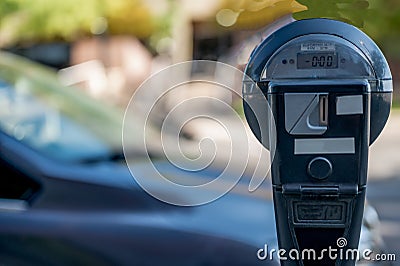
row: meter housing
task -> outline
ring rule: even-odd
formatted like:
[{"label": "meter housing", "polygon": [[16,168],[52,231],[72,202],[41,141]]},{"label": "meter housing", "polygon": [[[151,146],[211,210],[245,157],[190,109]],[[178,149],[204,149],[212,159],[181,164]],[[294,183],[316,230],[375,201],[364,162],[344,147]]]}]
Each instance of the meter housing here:
[{"label": "meter housing", "polygon": [[[244,108],[247,121],[256,137],[274,155],[271,169],[279,248],[300,250],[313,248],[320,251],[329,246],[338,248],[336,242],[338,238],[345,238],[347,242],[344,250],[357,248],[362,220],[367,178],[369,145],[375,141],[384,127],[390,112],[392,96],[392,78],[387,61],[378,47],[370,38],[357,28],[342,22],[325,19],[312,19],[293,22],[277,30],[268,37],[254,50],[246,67],[243,83]],[[324,261],[281,261],[285,265],[310,265],[314,263],[328,265],[353,265],[355,261],[342,259],[334,261],[328,259]],[[264,121],[257,121],[255,111],[249,106],[256,106],[265,105],[265,98],[273,115],[262,116]],[[271,118],[275,126],[271,127]]]}]

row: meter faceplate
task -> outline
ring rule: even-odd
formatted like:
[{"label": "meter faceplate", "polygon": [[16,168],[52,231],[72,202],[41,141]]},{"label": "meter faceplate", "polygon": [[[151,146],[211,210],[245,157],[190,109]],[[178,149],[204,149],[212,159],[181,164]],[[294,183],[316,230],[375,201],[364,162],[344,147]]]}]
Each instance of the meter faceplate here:
[{"label": "meter faceplate", "polygon": [[353,44],[339,37],[325,34],[313,34],[298,37],[288,42],[275,52],[267,62],[262,72],[260,81],[264,81],[280,79],[359,79],[375,80],[375,75],[374,70],[362,52]]}]

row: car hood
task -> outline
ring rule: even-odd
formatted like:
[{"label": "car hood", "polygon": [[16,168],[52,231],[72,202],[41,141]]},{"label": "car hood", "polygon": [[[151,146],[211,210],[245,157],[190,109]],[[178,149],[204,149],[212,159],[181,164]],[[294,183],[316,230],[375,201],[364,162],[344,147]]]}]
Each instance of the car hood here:
[{"label": "car hood", "polygon": [[[67,189],[66,183],[97,187],[83,191],[86,202],[96,202],[96,204],[88,205],[83,209],[110,211],[114,220],[117,214],[121,222],[138,221],[155,226],[221,237],[238,241],[257,247],[263,247],[265,243],[276,246],[275,227],[271,192],[267,184],[263,186],[257,191],[252,193],[247,190],[249,178],[244,176],[232,190],[214,201],[200,206],[185,207],[171,205],[160,201],[147,194],[137,183],[124,163],[106,162],[95,164],[57,167],[47,164],[46,171],[47,184],[54,187],[50,190],[60,191],[54,188],[59,181],[64,182],[63,191]],[[218,175],[218,169],[210,169],[196,173],[192,173],[176,168],[168,162],[161,160],[155,163],[155,167],[170,176],[182,178],[203,180],[207,181]],[[70,210],[82,208],[84,204],[77,188],[68,196],[70,197],[74,194],[79,200],[71,200],[70,205],[66,203],[64,197],[59,197],[62,204],[58,204],[52,200],[38,198],[33,206],[37,208],[60,208],[61,205]],[[135,172],[153,178],[149,170],[150,166],[146,163],[139,163],[135,165]],[[179,195],[170,195],[190,202],[192,198],[202,196],[191,193]],[[154,184],[159,193],[172,193],[158,186],[155,179]],[[198,192],[199,194],[208,193],[207,188]],[[101,207],[101,202],[105,202]]]}]

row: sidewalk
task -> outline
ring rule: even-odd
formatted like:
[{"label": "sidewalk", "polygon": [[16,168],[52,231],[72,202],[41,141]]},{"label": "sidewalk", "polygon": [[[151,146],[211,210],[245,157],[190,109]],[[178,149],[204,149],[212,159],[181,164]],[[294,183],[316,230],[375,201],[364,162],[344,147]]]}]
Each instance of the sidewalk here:
[{"label": "sidewalk", "polygon": [[400,153],[400,110],[393,110],[386,126],[381,134],[375,142],[370,148],[369,167],[369,180],[381,179],[396,178],[400,177]]}]

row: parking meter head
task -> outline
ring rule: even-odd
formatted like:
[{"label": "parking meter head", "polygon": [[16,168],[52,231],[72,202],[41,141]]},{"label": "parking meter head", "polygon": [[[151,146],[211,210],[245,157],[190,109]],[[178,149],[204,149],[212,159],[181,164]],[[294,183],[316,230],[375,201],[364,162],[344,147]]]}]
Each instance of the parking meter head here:
[{"label": "parking meter head", "polygon": [[[388,63],[377,45],[366,35],[357,28],[342,22],[325,19],[308,19],[294,22],[285,26],[268,36],[252,53],[245,70],[246,77],[256,84],[270,102],[269,95],[275,92],[269,90],[269,82],[283,80],[295,84],[300,81],[326,81],[326,83],[343,83],[347,80],[367,81],[371,95],[370,104],[370,123],[369,144],[373,143],[379,135],[387,121],[390,111],[392,96],[392,78]],[[261,140],[260,132],[264,130],[260,125],[268,125],[268,123],[255,121],[253,111],[248,107],[248,103],[252,103],[256,106],[257,97],[253,97],[247,85],[250,81],[243,80],[243,95],[245,100],[244,109],[246,118],[255,136],[268,148],[268,142]]]}]

